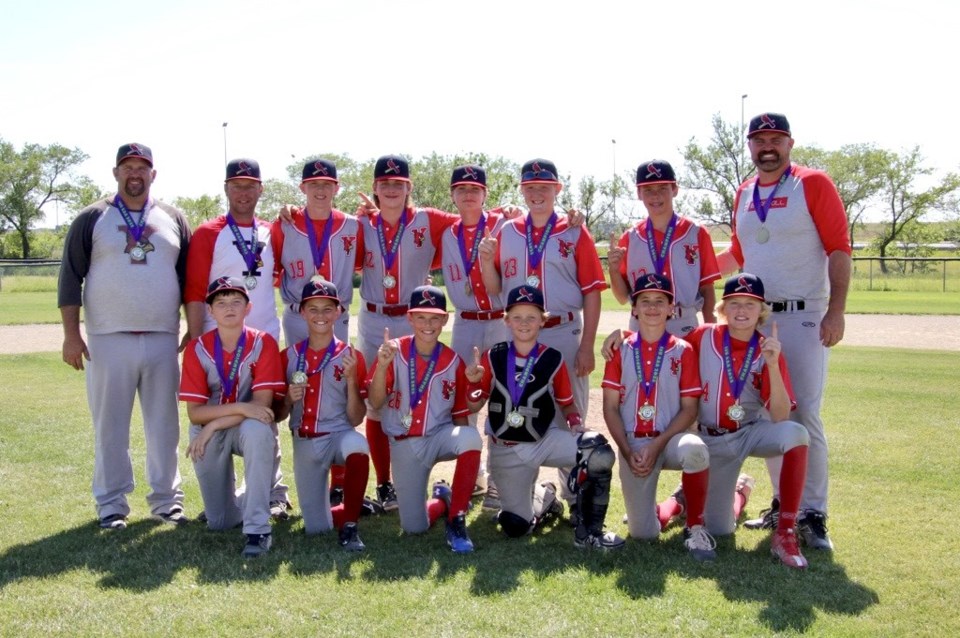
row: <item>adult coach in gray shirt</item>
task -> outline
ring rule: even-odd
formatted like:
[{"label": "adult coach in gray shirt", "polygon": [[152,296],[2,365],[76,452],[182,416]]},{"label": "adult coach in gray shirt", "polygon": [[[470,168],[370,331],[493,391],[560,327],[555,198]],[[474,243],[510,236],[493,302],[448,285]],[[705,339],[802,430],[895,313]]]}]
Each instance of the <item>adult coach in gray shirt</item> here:
[{"label": "adult coach in gray shirt", "polygon": [[[139,143],[120,146],[113,174],[118,184],[118,195],[95,203],[79,213],[67,233],[58,286],[58,299],[64,330],[63,361],[78,370],[86,370],[87,397],[93,419],[95,443],[93,491],[101,529],[124,530],[130,510],[126,496],[135,488],[129,446],[131,417],[135,395],[139,394],[146,440],[146,475],[151,489],[146,498],[153,517],[176,526],[186,523],[178,462],[179,418],[177,399],[179,372],[177,355],[183,285],[190,231],[187,221],[177,209],[149,198],[150,187],[156,176],[151,149]],[[80,306],[84,307],[87,343],[80,334]]]}]

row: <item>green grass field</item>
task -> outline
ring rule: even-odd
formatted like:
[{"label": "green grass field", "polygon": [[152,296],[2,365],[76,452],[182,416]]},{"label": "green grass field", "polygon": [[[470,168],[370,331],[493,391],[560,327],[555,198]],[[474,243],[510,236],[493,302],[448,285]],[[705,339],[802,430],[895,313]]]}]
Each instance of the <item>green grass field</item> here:
[{"label": "green grass field", "polygon": [[[141,425],[137,416],[133,429],[133,454],[138,484],[131,498],[134,514],[125,533],[103,533],[94,525],[90,485],[92,438],[81,375],[61,363],[57,354],[0,356],[3,371],[0,482],[0,634],[13,636],[68,635],[216,635],[469,636],[479,635],[702,636],[810,635],[815,636],[948,636],[960,631],[956,594],[960,587],[960,556],[950,525],[960,514],[960,472],[953,443],[960,427],[956,410],[943,393],[960,386],[956,353],[840,347],[834,351],[824,413],[832,443],[830,532],[838,548],[833,555],[808,552],[811,565],[806,573],[794,573],[768,561],[768,534],[743,530],[720,542],[718,562],[698,565],[683,552],[678,528],[671,528],[656,545],[630,541],[622,553],[607,555],[577,552],[564,523],[522,540],[504,540],[484,513],[472,512],[468,525],[479,550],[465,558],[453,555],[444,547],[442,527],[419,537],[401,537],[395,516],[362,520],[361,531],[369,550],[361,556],[345,556],[330,537],[305,537],[299,520],[275,527],[276,546],[266,558],[246,563],[239,557],[240,533],[210,533],[198,524],[174,530],[146,519]],[[202,507],[191,464],[182,465],[189,514]],[[624,534],[622,496],[615,486],[608,526]],[[762,477],[747,510],[753,516],[771,495]],[[761,478],[763,464],[751,458],[746,469]],[[664,494],[676,484],[676,473],[660,482]],[[290,480],[289,440],[284,439],[285,470]]]}]

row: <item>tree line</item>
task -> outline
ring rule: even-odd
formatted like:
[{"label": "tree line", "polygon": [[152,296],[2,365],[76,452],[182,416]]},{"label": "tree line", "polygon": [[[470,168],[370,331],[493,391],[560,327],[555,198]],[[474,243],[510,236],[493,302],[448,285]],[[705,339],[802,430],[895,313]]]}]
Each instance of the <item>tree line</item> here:
[{"label": "tree line", "polygon": [[[823,170],[833,178],[845,207],[852,240],[862,228],[866,213],[882,221],[882,233],[871,242],[881,257],[894,254],[898,242],[920,244],[940,240],[960,240],[959,196],[960,178],[954,171],[936,179],[918,147],[897,152],[864,142],[827,150],[812,146],[795,146],[791,155],[794,162]],[[62,206],[66,222],[86,205],[107,194],[92,179],[76,172],[88,156],[81,150],[57,145],[26,144],[19,150],[0,137],[0,258],[33,257],[34,228],[44,217],[44,206]],[[736,187],[755,174],[740,124],[725,121],[717,114],[712,119],[712,136],[704,143],[692,137],[680,151],[685,164],[679,169],[681,194],[677,204],[679,212],[706,224],[729,228]],[[417,205],[450,210],[449,177],[453,166],[472,163],[486,167],[488,177],[488,207],[522,203],[518,189],[520,164],[510,159],[478,153],[448,155],[433,154],[410,160]],[[588,174],[575,181],[569,175],[561,177],[565,187],[558,200],[561,207],[581,209],[592,234],[599,239],[626,227],[645,215],[635,195],[633,167],[605,180]],[[349,214],[359,200],[358,192],[369,192],[375,159],[358,160],[347,154],[322,154],[298,159],[286,167],[286,179],[266,179],[259,209],[269,216],[283,205],[304,201],[298,187],[304,162],[322,158],[335,162],[341,185],[337,206]],[[193,227],[225,211],[225,198],[219,193],[197,197],[176,197],[171,203],[182,209]],[[929,226],[920,223],[932,213],[941,213],[954,222],[943,236],[931,236]]]}]

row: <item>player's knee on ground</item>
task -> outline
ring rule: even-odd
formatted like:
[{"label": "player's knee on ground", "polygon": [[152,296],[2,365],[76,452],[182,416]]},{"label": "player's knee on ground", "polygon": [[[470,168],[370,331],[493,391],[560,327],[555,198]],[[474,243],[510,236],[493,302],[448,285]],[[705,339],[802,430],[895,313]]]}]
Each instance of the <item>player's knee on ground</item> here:
[{"label": "player's knee on ground", "polygon": [[498,522],[503,531],[508,537],[517,538],[526,535],[532,528],[532,523],[526,520],[522,517],[511,512],[501,511],[498,515]]},{"label": "player's knee on ground", "polygon": [[684,434],[679,437],[678,448],[682,471],[689,473],[696,473],[704,470],[709,467],[709,451],[706,445],[699,436],[692,434]]}]

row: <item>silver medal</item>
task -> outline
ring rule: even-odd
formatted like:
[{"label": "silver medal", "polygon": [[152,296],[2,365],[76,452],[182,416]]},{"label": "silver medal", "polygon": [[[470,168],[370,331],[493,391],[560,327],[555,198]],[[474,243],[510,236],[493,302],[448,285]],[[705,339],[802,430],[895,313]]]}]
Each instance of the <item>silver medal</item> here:
[{"label": "silver medal", "polygon": [[539,287],[540,282],[540,278],[536,275],[530,275],[525,279],[528,286],[535,287]]},{"label": "silver medal", "polygon": [[521,427],[525,421],[524,416],[517,411],[511,411],[507,416],[507,422],[510,427],[515,428]]},{"label": "silver medal", "polygon": [[729,407],[726,414],[730,419],[736,422],[740,422],[745,416],[745,410],[739,403],[735,403]]},{"label": "silver medal", "polygon": [[756,239],[758,243],[762,244],[767,243],[770,237],[770,233],[765,225],[761,225],[757,233]]},{"label": "silver medal", "polygon": [[654,406],[649,404],[645,404],[639,409],[638,413],[641,419],[645,421],[652,421],[656,414],[656,410]]},{"label": "silver medal", "polygon": [[405,414],[401,419],[401,424],[405,429],[409,430],[413,422],[413,418],[411,414]]},{"label": "silver medal", "polygon": [[252,290],[257,287],[258,281],[256,277],[252,276],[248,276],[244,278],[244,284],[247,290]]},{"label": "silver medal", "polygon": [[394,288],[397,284],[397,279],[393,276],[388,274],[384,276],[382,281],[383,285],[386,289],[390,289]]},{"label": "silver medal", "polygon": [[140,245],[135,245],[130,251],[130,257],[135,261],[139,262],[145,260],[146,254],[144,248]]},{"label": "silver medal", "polygon": [[303,384],[307,383],[308,375],[303,371],[298,370],[293,373],[291,379],[293,384]]}]

